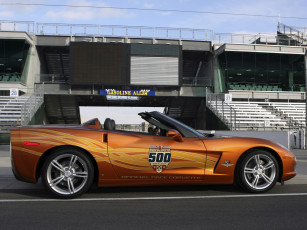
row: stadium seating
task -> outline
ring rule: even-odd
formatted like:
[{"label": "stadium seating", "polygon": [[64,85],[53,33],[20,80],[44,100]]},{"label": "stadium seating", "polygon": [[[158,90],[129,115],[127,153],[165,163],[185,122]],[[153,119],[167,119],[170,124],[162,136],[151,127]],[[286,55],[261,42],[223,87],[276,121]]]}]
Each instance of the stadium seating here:
[{"label": "stadium seating", "polygon": [[2,74],[2,81],[9,81],[10,76],[8,74],[4,74],[3,76]]},{"label": "stadium seating", "polygon": [[305,126],[306,122],[306,104],[304,103],[289,103],[273,102],[275,103],[270,103],[271,106],[282,115],[291,122],[293,122],[299,125],[300,126]]},{"label": "stadium seating", "polygon": [[10,97],[2,96],[4,97],[0,97],[0,131],[6,131],[10,129],[13,126],[20,124],[21,118],[21,109],[23,104],[27,101],[29,97],[25,96],[17,97]]},{"label": "stadium seating", "polygon": [[0,81],[5,82],[17,82],[21,80],[21,78],[20,74],[16,73],[12,73],[14,74],[0,74]]},{"label": "stadium seating", "polygon": [[244,90],[261,91],[282,91],[282,89],[276,85],[270,85],[252,84],[229,84],[228,87],[229,90]]},{"label": "stadium seating", "polygon": [[209,102],[209,108],[222,120],[227,124],[230,128],[238,130],[262,130],[269,129],[278,130],[292,128],[301,128],[305,126],[306,112],[306,108],[304,103],[299,103],[257,102],[235,101],[230,102],[214,101]]}]

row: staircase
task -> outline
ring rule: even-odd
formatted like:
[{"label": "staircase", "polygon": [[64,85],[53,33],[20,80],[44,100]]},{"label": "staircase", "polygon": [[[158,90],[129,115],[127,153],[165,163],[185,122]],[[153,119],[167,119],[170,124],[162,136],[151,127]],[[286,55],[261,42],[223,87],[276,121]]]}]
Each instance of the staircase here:
[{"label": "staircase", "polygon": [[75,97],[70,96],[66,95],[46,95],[45,98],[45,110],[48,121],[51,124],[80,124],[79,108]]},{"label": "staircase", "polygon": [[280,44],[296,46],[304,45],[305,47],[307,44],[307,36],[306,31],[305,33],[306,28],[302,29],[298,28],[296,28],[279,23],[278,26],[278,31],[277,31],[279,42]]},{"label": "staircase", "polygon": [[201,66],[203,65],[202,61],[196,62],[198,61],[190,60],[184,60],[183,65],[183,84],[188,85],[195,85],[197,84],[197,80]]},{"label": "staircase", "polygon": [[292,130],[300,130],[305,128],[306,124],[306,108],[305,103],[301,103],[265,102],[232,101],[225,102],[222,96],[211,94],[207,95],[207,107],[231,130],[283,130],[287,129]]},{"label": "staircase", "polygon": [[186,124],[191,125],[189,126],[194,126],[195,120],[196,120],[199,113],[202,108],[202,98],[181,98],[179,99],[173,99],[165,109],[165,113],[169,116],[179,120]]},{"label": "staircase", "polygon": [[282,119],[286,122],[286,126],[290,129],[304,129],[306,126],[306,104],[304,103],[297,103],[299,102],[293,103],[272,102],[267,105],[267,107],[268,107],[276,114]]},{"label": "staircase", "polygon": [[61,74],[65,76],[69,75],[69,63],[70,59],[69,57],[69,53],[46,53],[46,59],[47,63],[48,73],[53,74]]},{"label": "staircase", "polygon": [[29,96],[9,97],[5,96],[0,98],[0,132],[8,132],[11,128],[17,125],[26,125],[30,122],[32,118],[43,103],[43,93],[42,86],[36,88],[35,93]]}]

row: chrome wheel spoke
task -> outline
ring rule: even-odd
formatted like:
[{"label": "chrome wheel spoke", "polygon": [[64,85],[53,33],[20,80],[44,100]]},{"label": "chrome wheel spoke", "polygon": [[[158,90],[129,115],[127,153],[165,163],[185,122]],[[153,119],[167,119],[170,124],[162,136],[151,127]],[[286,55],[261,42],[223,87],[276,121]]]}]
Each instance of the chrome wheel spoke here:
[{"label": "chrome wheel spoke", "polygon": [[52,166],[57,169],[61,172],[65,171],[64,170],[63,166],[58,162],[55,160],[54,159],[51,163]]},{"label": "chrome wheel spoke", "polygon": [[245,168],[244,171],[244,173],[251,174],[255,173],[255,169],[249,168]]},{"label": "chrome wheel spoke", "polygon": [[255,155],[254,158],[257,166],[259,167],[261,162],[260,157],[259,155]]},{"label": "chrome wheel spoke", "polygon": [[270,184],[272,183],[272,181],[270,177],[269,177],[264,173],[263,172],[262,176],[265,181]]},{"label": "chrome wheel spoke", "polygon": [[254,181],[253,179],[252,185],[255,189],[256,188],[259,181],[259,175],[256,175]]},{"label": "chrome wheel spoke", "polygon": [[264,170],[270,169],[271,168],[275,166],[275,165],[273,161],[268,162],[264,167]]},{"label": "chrome wheel spoke", "polygon": [[63,181],[65,177],[63,176],[64,175],[60,176],[54,179],[49,183],[51,186],[55,186],[56,185],[62,181]]},{"label": "chrome wheel spoke", "polygon": [[78,159],[79,158],[75,155],[72,155],[71,160],[70,158],[69,169],[73,168]]},{"label": "chrome wheel spoke", "polygon": [[85,172],[76,172],[72,174],[72,176],[82,178],[87,178],[88,177],[88,173],[84,171]]},{"label": "chrome wheel spoke", "polygon": [[75,192],[75,190],[73,182],[71,178],[68,178],[67,181],[68,189],[70,194],[76,193]]}]

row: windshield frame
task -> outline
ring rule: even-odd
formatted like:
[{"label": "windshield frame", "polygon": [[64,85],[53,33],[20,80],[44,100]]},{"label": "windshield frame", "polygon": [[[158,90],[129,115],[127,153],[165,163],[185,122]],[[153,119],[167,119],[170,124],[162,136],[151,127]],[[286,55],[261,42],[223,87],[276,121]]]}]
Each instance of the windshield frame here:
[{"label": "windshield frame", "polygon": [[147,112],[139,113],[139,114],[142,118],[143,119],[150,123],[154,125],[157,125],[155,124],[150,122],[151,119],[149,118],[153,118],[159,122],[164,126],[166,126],[170,129],[167,130],[173,129],[177,130],[183,137],[203,138],[205,136],[204,135],[192,128],[182,123],[175,119],[168,116],[157,111],[152,111],[154,112]]}]

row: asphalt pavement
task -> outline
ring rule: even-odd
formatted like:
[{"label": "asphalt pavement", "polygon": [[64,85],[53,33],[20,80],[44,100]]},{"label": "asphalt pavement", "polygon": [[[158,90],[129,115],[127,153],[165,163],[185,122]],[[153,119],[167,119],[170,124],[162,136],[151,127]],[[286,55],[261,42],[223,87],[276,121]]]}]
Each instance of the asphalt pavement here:
[{"label": "asphalt pavement", "polygon": [[263,194],[254,194],[246,193],[235,187],[227,185],[215,186],[181,186],[147,187],[107,188],[93,189],[78,199],[70,200],[57,200],[47,194],[40,181],[36,184],[30,184],[18,181],[13,176],[10,165],[9,146],[0,146],[0,229],[92,229],[96,228],[105,229],[231,229],[306,229],[307,221],[306,217],[307,203],[307,150],[292,150],[297,158],[297,177],[285,182],[284,186],[278,183],[272,190]]}]

